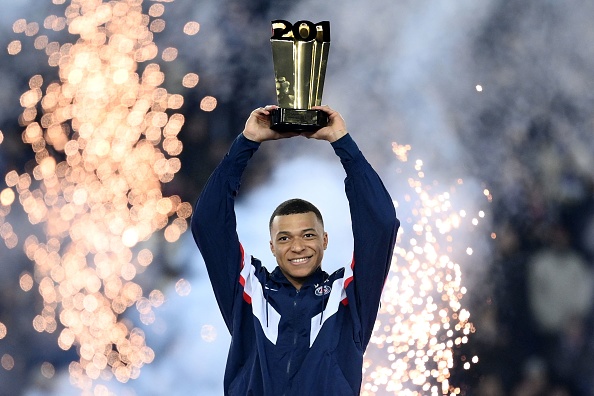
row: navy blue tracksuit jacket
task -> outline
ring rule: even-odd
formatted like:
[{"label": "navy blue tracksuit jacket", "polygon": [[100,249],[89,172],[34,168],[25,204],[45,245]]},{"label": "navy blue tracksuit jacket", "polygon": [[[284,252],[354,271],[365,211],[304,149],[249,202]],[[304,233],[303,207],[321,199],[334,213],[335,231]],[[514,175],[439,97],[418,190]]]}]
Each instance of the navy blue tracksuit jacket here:
[{"label": "navy blue tracksuit jacket", "polygon": [[246,256],[237,236],[234,204],[240,185],[241,176],[249,160],[259,145],[240,134],[221,163],[212,174],[197,203],[191,224],[194,237],[204,259],[219,307],[232,337],[224,379],[224,395],[282,396],[303,395],[346,396],[359,394],[362,380],[363,355],[371,336],[384,283],[388,273],[399,222],[391,199],[382,182],[348,134],[331,144],[346,172],[345,187],[351,214],[354,242],[353,261],[330,275],[319,268],[299,291],[288,281],[278,267],[270,273],[256,258]]}]

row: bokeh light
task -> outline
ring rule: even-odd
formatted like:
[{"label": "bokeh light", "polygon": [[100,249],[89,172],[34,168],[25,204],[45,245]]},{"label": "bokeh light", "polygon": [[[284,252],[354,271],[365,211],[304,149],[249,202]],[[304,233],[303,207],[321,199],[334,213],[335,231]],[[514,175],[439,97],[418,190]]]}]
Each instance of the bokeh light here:
[{"label": "bokeh light", "polygon": [[200,29],[200,25],[199,23],[194,21],[190,21],[184,25],[183,32],[188,35],[194,35],[198,33]]},{"label": "bokeh light", "polygon": [[213,111],[216,108],[217,104],[217,99],[211,96],[206,96],[201,100],[200,105],[200,109],[207,112]]},{"label": "bokeh light", "polygon": [[2,368],[8,371],[12,370],[14,367],[15,361],[14,363],[14,358],[9,354],[4,354],[0,359],[0,364]]}]

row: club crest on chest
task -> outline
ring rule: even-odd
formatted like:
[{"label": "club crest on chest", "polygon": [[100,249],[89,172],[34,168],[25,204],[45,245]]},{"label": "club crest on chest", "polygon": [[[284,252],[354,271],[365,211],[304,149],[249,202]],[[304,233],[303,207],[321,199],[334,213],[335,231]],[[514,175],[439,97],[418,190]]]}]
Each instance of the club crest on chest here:
[{"label": "club crest on chest", "polygon": [[331,287],[327,285],[320,285],[322,286],[318,286],[315,290],[315,295],[319,297],[319,296],[323,296],[329,294],[331,291]]}]

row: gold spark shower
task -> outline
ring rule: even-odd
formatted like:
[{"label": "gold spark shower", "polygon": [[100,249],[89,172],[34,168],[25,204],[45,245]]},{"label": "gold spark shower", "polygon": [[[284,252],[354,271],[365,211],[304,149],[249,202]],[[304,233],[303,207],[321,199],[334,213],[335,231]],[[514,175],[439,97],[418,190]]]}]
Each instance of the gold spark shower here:
[{"label": "gold spark shower", "polygon": [[[455,247],[454,231],[460,229],[469,219],[472,227],[477,226],[484,213],[480,210],[476,217],[471,217],[464,209],[455,209],[452,198],[457,189],[452,187],[449,191],[437,192],[439,183],[425,184],[422,160],[414,162],[414,176],[408,178],[409,192],[405,194],[401,204],[407,208],[399,212],[405,216],[397,241],[390,274],[385,286],[381,305],[372,338],[365,357],[362,395],[456,395],[461,390],[450,384],[450,372],[454,364],[454,348],[468,342],[469,335],[475,331],[470,319],[470,312],[462,306],[461,301],[467,289],[462,285],[461,267],[454,259],[460,247]],[[393,143],[393,150],[400,161],[407,162],[411,146]],[[467,369],[479,360],[477,356],[466,359],[463,368]],[[472,248],[462,248],[467,255],[472,255]],[[483,192],[490,201],[488,189]]]},{"label": "gold spark shower", "polygon": [[[141,0],[102,1],[98,0],[72,0],[66,7],[64,16],[51,15],[45,18],[42,28],[55,31],[66,29],[78,39],[73,43],[50,42],[48,36],[40,33],[39,24],[21,19],[14,23],[13,32],[35,37],[34,47],[47,53],[49,65],[58,69],[59,81],[45,81],[41,74],[30,77],[28,90],[19,97],[23,111],[18,120],[23,127],[22,139],[35,153],[35,167],[29,172],[10,171],[5,178],[7,187],[0,191],[0,235],[9,249],[18,246],[19,238],[6,218],[14,201],[21,204],[31,224],[38,225],[40,232],[26,236],[22,242],[27,257],[34,262],[34,273],[23,273],[20,278],[21,290],[30,291],[37,283],[44,307],[31,323],[38,332],[57,333],[57,342],[62,349],[76,348],[80,359],[69,366],[71,383],[90,391],[95,379],[115,378],[122,383],[139,376],[141,367],[154,359],[154,351],[146,345],[144,332],[119,316],[135,305],[144,324],[151,324],[155,318],[153,308],[163,303],[164,297],[160,290],[144,291],[133,279],[153,261],[153,253],[141,244],[161,229],[167,242],[175,242],[185,230],[192,207],[177,196],[163,196],[160,186],[173,180],[181,165],[178,157],[183,146],[177,136],[184,122],[183,114],[173,112],[182,106],[184,98],[161,87],[166,77],[156,60],[160,53],[152,35],[165,29],[164,4],[154,3],[144,15]],[[168,62],[177,58],[177,49],[170,47],[161,51],[161,60]],[[8,44],[8,54],[18,55],[23,47],[19,39]],[[190,72],[184,79],[183,86],[194,87],[198,82],[198,75]],[[200,29],[198,22],[188,22],[183,31],[190,36]],[[7,354],[2,359],[4,368],[12,365],[15,358]],[[54,368],[48,363],[42,370],[44,376],[53,376]],[[208,111],[217,105],[213,97],[206,97]],[[0,323],[0,339],[11,331]],[[52,0],[56,4],[63,4],[65,0]]]}]

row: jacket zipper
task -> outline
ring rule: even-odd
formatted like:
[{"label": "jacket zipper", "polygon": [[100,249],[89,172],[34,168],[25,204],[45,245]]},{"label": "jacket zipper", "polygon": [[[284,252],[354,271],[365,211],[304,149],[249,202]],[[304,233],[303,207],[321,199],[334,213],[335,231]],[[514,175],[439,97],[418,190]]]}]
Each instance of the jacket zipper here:
[{"label": "jacket zipper", "polygon": [[[290,368],[292,360],[292,353],[291,356],[288,361],[286,371],[287,377],[287,379],[290,373]],[[294,309],[296,308],[297,304],[297,297],[299,294],[299,290],[296,290],[296,293],[294,301],[293,300],[293,305]],[[294,330],[293,347],[295,347],[297,340],[297,332],[295,331]]]}]

